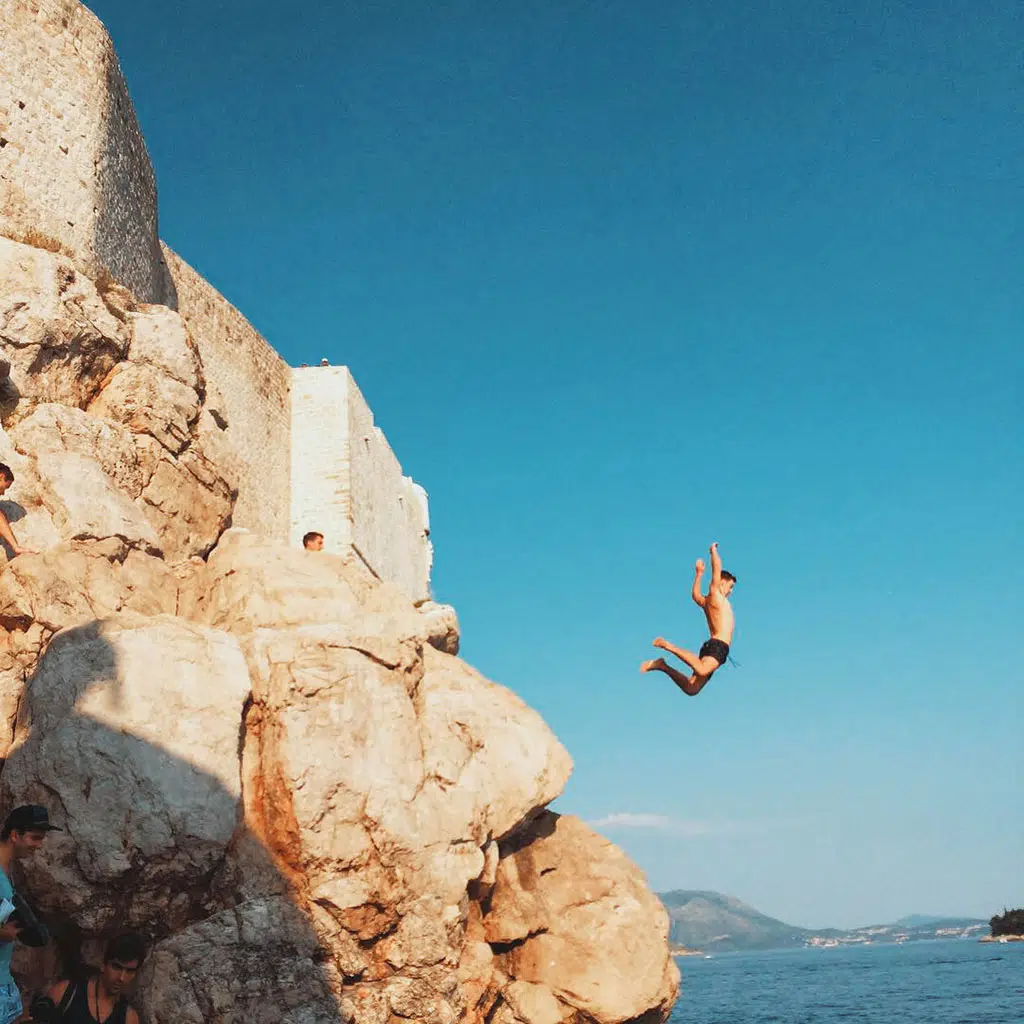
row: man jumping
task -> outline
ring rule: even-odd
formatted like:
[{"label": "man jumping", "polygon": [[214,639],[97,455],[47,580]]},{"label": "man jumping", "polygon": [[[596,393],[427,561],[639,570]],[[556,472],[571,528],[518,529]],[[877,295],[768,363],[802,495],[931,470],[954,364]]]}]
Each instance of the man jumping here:
[{"label": "man jumping", "polygon": [[701,690],[711,677],[727,660],[735,625],[734,615],[728,598],[736,582],[736,576],[723,570],[717,542],[710,546],[712,577],[707,595],[701,594],[701,583],[705,568],[704,560],[698,559],[695,565],[695,577],[691,594],[693,601],[704,610],[711,638],[704,643],[697,654],[675,646],[659,636],[653,641],[653,645],[674,655],[694,670],[691,676],[672,667],[662,658],[645,661],[640,667],[642,672],[659,671],[667,674],[686,695],[694,696]]}]

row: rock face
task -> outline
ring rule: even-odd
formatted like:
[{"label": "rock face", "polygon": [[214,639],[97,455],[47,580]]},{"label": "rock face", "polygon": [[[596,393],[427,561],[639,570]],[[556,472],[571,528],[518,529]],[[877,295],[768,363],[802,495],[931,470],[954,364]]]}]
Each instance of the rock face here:
[{"label": "rock face", "polygon": [[[242,345],[212,373],[228,337],[223,311],[186,322],[174,309],[156,242],[153,179],[108,40],[93,16],[71,0],[10,0],[0,6],[0,459],[15,475],[0,503],[18,541],[0,570],[0,805],[41,802],[64,828],[21,865],[20,884],[52,927],[56,945],[45,953],[18,952],[15,967],[26,997],[126,925],[144,933],[153,945],[134,994],[151,1024],[398,1024],[653,1024],[669,1016],[679,975],[668,953],[666,914],[627,858],[580,822],[545,810],[569,779],[571,759],[535,711],[459,659],[455,611],[378,579],[353,545],[340,555],[290,549],[233,526],[241,480],[248,524],[267,468],[267,442],[283,421],[282,366],[258,364],[229,403],[207,382],[242,375],[254,347]],[[384,500],[369,486],[352,498],[370,506]],[[256,402],[262,382],[274,382],[273,401]],[[367,552],[390,535],[361,539]],[[196,324],[221,324],[210,337]]]},{"label": "rock face", "polygon": [[[581,823],[542,810],[562,789],[572,766],[567,754],[534,711],[451,654],[451,618],[432,605],[423,612],[368,574],[360,560],[268,547],[250,533],[225,533],[207,562],[159,572],[164,560],[109,541],[16,558],[1,577],[10,630],[55,629],[21,695],[14,745],[0,780],[4,802],[36,801],[53,806],[65,826],[25,868],[28,887],[61,937],[101,936],[127,924],[145,931],[157,944],[140,980],[139,996],[152,1022],[270,1021],[615,1021],[663,1019],[679,979],[667,954],[667,918],[634,866]],[[70,569],[66,601],[53,613],[54,564]],[[133,581],[149,578],[154,603],[143,613]]]}]

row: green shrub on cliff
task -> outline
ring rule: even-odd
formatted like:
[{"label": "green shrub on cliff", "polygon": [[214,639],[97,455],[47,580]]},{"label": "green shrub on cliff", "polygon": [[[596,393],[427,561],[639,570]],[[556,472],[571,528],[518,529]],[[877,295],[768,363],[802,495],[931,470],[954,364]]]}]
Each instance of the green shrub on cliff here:
[{"label": "green shrub on cliff", "polygon": [[1003,935],[1024,935],[1024,909],[1020,908],[1008,911],[1004,909],[1004,914],[993,916],[989,921],[992,936],[997,937]]}]

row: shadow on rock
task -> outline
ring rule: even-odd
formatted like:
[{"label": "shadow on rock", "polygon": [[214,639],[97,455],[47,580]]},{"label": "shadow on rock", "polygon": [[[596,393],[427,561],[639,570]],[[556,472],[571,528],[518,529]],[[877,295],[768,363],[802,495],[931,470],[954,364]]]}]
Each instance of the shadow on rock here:
[{"label": "shadow on rock", "polygon": [[[0,780],[5,805],[29,801],[46,804],[66,831],[52,834],[45,847],[23,866],[27,891],[51,924],[64,972],[77,968],[81,954],[94,959],[101,941],[124,927],[140,930],[155,944],[138,981],[138,1001],[151,1023],[230,1021],[317,1023],[344,1020],[336,998],[342,983],[298,900],[267,850],[244,824],[239,752],[249,701],[248,675],[242,655],[230,638],[165,617],[91,624],[63,632],[54,639],[27,686],[19,716],[15,745]],[[58,971],[52,955],[19,951],[20,979],[27,990],[49,982]]]},{"label": "shadow on rock", "polygon": [[[54,926],[66,961],[122,927],[143,931],[156,945],[139,978],[139,1003],[152,1023],[353,1024],[622,1024],[667,1018],[678,987],[678,973],[667,951],[668,917],[629,858],[578,820],[543,810],[563,789],[572,767],[567,753],[535,711],[455,656],[457,621],[443,606],[416,607],[353,560],[270,547],[240,533],[223,538],[207,563],[183,571],[172,606],[178,614],[125,612],[57,631],[24,687],[12,750],[0,780],[4,803],[41,802],[65,828],[24,864],[28,892]],[[22,597],[8,620],[15,631],[71,598],[51,587],[47,599]],[[95,606],[105,562],[85,559],[81,600]],[[52,978],[55,965],[40,957],[25,963],[24,978],[35,987]]]}]

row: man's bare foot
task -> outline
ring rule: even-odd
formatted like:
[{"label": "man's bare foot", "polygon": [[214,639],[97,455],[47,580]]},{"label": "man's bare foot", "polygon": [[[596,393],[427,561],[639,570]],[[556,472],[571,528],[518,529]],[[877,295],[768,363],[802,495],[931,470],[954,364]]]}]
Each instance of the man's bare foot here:
[{"label": "man's bare foot", "polygon": [[658,658],[643,662],[640,667],[640,671],[646,673],[654,670],[663,671],[668,667],[663,658]]}]

